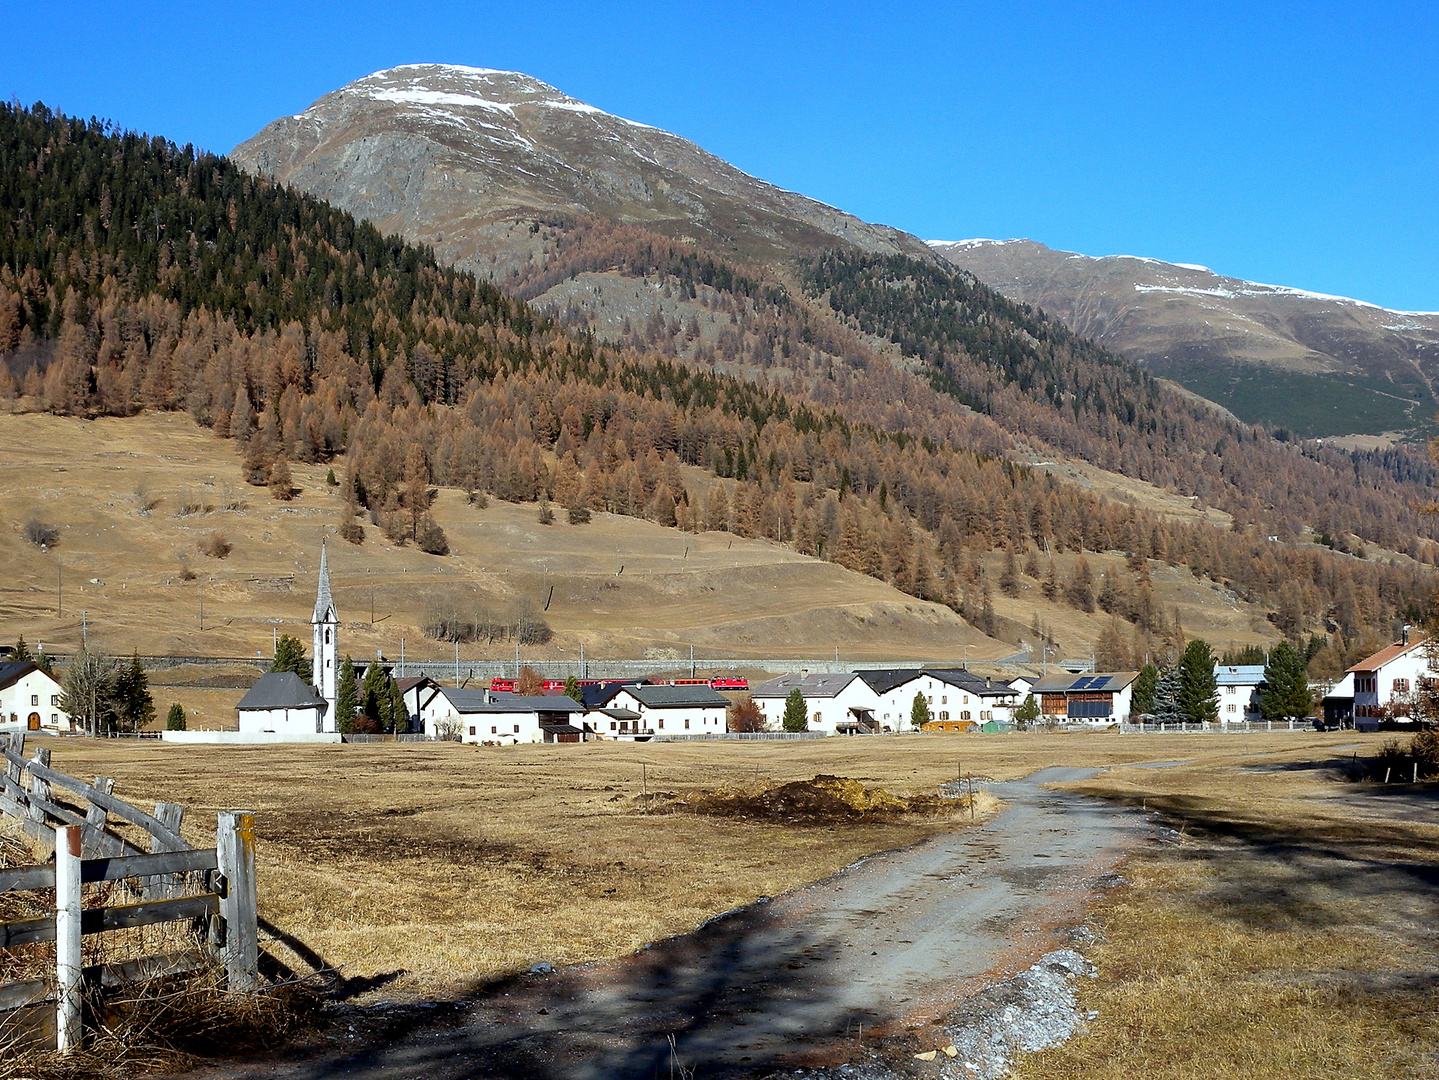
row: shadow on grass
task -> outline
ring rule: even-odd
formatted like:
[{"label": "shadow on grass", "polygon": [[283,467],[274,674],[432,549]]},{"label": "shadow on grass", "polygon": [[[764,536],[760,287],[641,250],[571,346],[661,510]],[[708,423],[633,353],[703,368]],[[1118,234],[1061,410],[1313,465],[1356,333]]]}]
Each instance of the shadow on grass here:
[{"label": "shadow on grass", "polygon": [[[342,1023],[332,1027],[330,1045],[312,1047],[307,1059],[286,1066],[287,1078],[359,1077],[374,1080],[421,1076],[428,1080],[492,1077],[513,1080],[611,1080],[689,1074],[697,1068],[707,1077],[741,1077],[791,1063],[796,1037],[811,1043],[845,1035],[862,1025],[872,1030],[878,1018],[840,1005],[824,972],[825,959],[846,946],[775,922],[761,903],[715,919],[695,932],[661,941],[619,963],[571,968],[552,975],[526,974],[466,987],[460,1001],[344,1009]],[[226,1075],[265,1076],[264,1068],[251,1066]]]},{"label": "shadow on grass", "polygon": [[[1350,786],[1342,795],[1325,798],[1324,808],[1338,815],[1276,820],[1244,807],[1241,798],[1151,793],[1141,799],[1146,807],[1161,814],[1186,837],[1199,842],[1179,850],[1180,857],[1214,863],[1218,882],[1205,901],[1214,903],[1216,913],[1258,929],[1319,928],[1353,921],[1353,902],[1360,901],[1370,913],[1371,925],[1385,924],[1397,931],[1409,926],[1416,936],[1439,919],[1439,856],[1431,837],[1411,823],[1367,815],[1378,799],[1390,813],[1408,800],[1439,808],[1439,790],[1386,791],[1380,786]],[[1120,800],[1133,805],[1142,802],[1137,794]]]}]

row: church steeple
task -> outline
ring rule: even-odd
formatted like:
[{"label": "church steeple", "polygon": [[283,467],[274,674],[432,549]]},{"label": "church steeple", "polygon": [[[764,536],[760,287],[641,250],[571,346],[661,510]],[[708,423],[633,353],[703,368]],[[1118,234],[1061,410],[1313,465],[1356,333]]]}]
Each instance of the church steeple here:
[{"label": "church steeple", "polygon": [[337,688],[338,682],[338,633],[339,621],[331,593],[325,546],[322,540],[316,603],[312,617],[313,641],[312,682],[320,696],[326,700],[328,707],[322,722],[323,731],[336,731]]}]

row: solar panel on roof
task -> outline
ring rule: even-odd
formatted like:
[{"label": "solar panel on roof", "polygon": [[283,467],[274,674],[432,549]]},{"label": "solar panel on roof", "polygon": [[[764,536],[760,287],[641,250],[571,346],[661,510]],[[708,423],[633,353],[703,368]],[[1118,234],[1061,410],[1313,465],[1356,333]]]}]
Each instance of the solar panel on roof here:
[{"label": "solar panel on roof", "polygon": [[1091,677],[1086,676],[1081,678],[1070,687],[1071,690],[1085,690],[1090,688],[1090,684],[1094,681]]}]

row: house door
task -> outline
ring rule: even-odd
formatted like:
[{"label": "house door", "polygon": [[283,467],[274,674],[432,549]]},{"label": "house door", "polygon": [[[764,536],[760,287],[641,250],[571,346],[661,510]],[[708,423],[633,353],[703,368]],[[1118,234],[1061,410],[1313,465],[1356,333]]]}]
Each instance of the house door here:
[{"label": "house door", "polygon": [[41,726],[41,715],[37,712],[31,712],[27,719],[28,729],[32,731],[38,731]]}]

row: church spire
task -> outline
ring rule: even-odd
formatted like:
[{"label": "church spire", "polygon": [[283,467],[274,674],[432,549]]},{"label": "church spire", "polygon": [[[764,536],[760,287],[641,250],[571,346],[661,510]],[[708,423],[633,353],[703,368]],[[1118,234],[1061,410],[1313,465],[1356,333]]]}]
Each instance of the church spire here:
[{"label": "church spire", "polygon": [[312,624],[316,624],[336,621],[328,571],[325,546],[323,539],[319,570],[319,578],[316,603],[312,617]]}]

